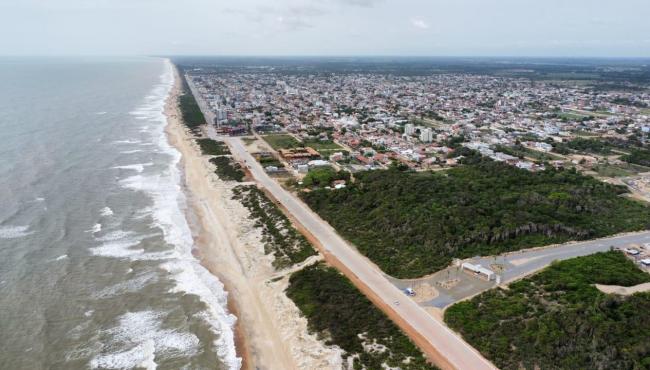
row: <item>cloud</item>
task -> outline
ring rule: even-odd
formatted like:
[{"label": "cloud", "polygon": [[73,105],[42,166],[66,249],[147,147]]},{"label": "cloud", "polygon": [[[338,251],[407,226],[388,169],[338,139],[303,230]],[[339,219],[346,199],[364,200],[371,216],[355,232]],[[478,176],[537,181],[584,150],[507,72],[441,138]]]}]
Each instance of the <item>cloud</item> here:
[{"label": "cloud", "polygon": [[410,21],[412,26],[419,29],[428,29],[431,27],[430,26],[427,22],[420,18],[412,18]]},{"label": "cloud", "polygon": [[365,7],[373,7],[377,4],[383,1],[384,0],[339,0],[340,3],[356,6]]}]

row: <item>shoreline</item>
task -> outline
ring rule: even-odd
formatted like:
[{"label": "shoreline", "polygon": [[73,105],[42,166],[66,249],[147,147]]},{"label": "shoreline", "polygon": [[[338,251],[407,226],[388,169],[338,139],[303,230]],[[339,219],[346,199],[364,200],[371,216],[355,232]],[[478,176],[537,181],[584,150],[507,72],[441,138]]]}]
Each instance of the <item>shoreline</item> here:
[{"label": "shoreline", "polygon": [[[243,334],[241,324],[239,317],[239,311],[235,301],[231,298],[230,289],[226,283],[224,278],[202,262],[201,254],[199,248],[193,248],[192,253],[210,273],[218,278],[220,282],[224,285],[224,289],[227,294],[227,308],[228,312],[237,318],[233,327],[234,342],[236,354],[241,360],[241,369],[249,369],[250,355],[246,338]],[[178,150],[177,146],[172,138],[172,126],[181,122],[177,104],[178,98],[181,92],[180,81],[176,67],[172,65],[174,78],[174,83],[165,102],[164,112],[167,122],[164,129],[165,134],[171,146]],[[190,227],[195,246],[200,244],[200,226],[197,221],[198,216],[191,205],[193,203],[192,196],[187,186],[185,172],[185,164],[183,160],[179,163],[181,177],[181,188],[188,202],[188,208],[184,211]]]},{"label": "shoreline", "polygon": [[[174,67],[174,87],[168,97],[165,108],[167,120],[166,132],[169,143],[181,153],[182,186],[187,198],[187,214],[191,221],[195,247],[194,254],[203,266],[223,284],[227,294],[227,310],[237,318],[233,328],[237,356],[242,360],[241,369],[312,369],[341,368],[341,350],[334,346],[327,346],[314,335],[309,333],[306,319],[284,292],[289,277],[282,271],[276,271],[272,265],[273,257],[265,253],[261,232],[250,218],[250,213],[241,203],[231,198],[233,188],[240,184],[220,180],[215,173],[208,156],[203,156],[194,140],[195,136],[183,125],[178,105],[181,77]],[[284,275],[279,281],[269,282],[270,278],[278,274]]]}]

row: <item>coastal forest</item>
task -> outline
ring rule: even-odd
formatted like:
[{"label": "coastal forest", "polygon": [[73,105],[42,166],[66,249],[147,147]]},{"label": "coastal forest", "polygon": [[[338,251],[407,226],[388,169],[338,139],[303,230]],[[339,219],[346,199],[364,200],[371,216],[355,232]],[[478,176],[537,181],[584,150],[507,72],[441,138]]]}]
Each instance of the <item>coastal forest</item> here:
[{"label": "coastal forest", "polygon": [[455,258],[464,258],[480,255],[490,255],[548,244],[607,236],[619,232],[650,228],[650,207],[620,196],[627,191],[624,187],[607,184],[580,174],[573,169],[530,172],[487,159],[471,157],[465,165],[442,172],[413,172],[394,168],[355,174],[355,182],[340,190],[317,189],[300,193],[303,200],[315,211],[386,273],[399,278],[415,278],[441,270]]},{"label": "coastal forest", "polygon": [[396,325],[382,312],[376,307],[345,277],[334,269],[319,263],[292,274],[286,292],[306,317],[311,331],[316,333],[330,345],[337,345],[345,351],[348,358],[352,358],[354,369],[371,369],[394,368],[406,370],[415,370],[436,369],[433,365],[428,364],[424,355]]},{"label": "coastal forest", "polygon": [[178,102],[184,124],[194,133],[198,133],[200,126],[205,124],[205,118],[187,82],[186,77],[182,74],[184,70],[180,69],[182,84],[182,90]]},{"label": "coastal forest", "polygon": [[473,298],[450,307],[445,313],[445,320],[450,327],[457,331],[472,345],[501,369],[650,369],[650,345],[647,340],[650,329],[650,293],[639,293],[629,296],[622,296],[602,293],[592,284],[631,286],[650,281],[650,275],[637,268],[633,263],[619,251],[610,251],[554,263],[540,273],[511,284],[508,289],[493,289]]}]

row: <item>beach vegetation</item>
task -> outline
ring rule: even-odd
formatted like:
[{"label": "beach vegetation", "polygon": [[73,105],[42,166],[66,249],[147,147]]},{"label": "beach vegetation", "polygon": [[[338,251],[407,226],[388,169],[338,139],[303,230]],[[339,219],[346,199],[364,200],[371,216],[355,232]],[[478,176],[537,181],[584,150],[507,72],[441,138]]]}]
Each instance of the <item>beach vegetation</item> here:
[{"label": "beach vegetation", "polygon": [[245,175],[240,164],[234,161],[231,157],[225,156],[218,156],[210,159],[210,162],[216,166],[215,172],[220,179],[226,181],[235,181],[240,182],[244,179]]},{"label": "beach vegetation", "polygon": [[274,259],[273,266],[278,270],[289,267],[295,264],[299,263],[316,254],[315,250],[309,242],[292,224],[283,212],[279,209],[277,205],[268,198],[265,193],[255,186],[249,185],[244,185],[233,188],[233,199],[239,200],[249,211],[256,226],[262,228],[262,239],[266,254],[273,254]]},{"label": "beach vegetation", "polygon": [[230,154],[230,151],[225,143],[211,139],[207,138],[200,138],[195,140],[200,148],[203,155],[217,156],[220,155],[226,155]]}]

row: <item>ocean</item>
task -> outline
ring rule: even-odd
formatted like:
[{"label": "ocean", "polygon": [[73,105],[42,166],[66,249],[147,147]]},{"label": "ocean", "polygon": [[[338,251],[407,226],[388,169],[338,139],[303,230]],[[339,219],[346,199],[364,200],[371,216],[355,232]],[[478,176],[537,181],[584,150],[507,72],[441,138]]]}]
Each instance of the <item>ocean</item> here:
[{"label": "ocean", "polygon": [[158,58],[6,59],[0,59],[0,259],[0,369],[240,369],[241,361],[235,353],[233,328],[236,318],[227,311],[227,296],[221,283],[192,256],[193,241],[186,213],[186,201],[181,186],[180,154],[168,144],[164,131],[166,123],[163,108],[174,79],[170,62]]}]

